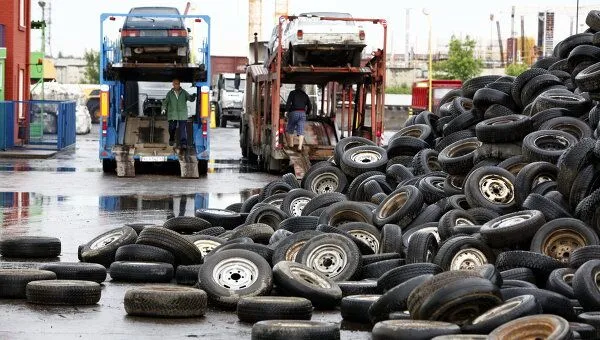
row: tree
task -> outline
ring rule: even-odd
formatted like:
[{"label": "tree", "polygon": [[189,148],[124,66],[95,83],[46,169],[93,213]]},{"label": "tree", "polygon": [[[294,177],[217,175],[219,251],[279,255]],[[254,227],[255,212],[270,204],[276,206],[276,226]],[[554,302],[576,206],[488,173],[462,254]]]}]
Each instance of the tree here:
[{"label": "tree", "polygon": [[507,66],[505,72],[507,75],[514,76],[516,77],[528,69],[530,68],[527,64],[519,63],[514,63],[516,64],[511,64]]},{"label": "tree", "polygon": [[92,50],[86,50],[84,56],[85,62],[86,60],[86,65],[84,74],[84,78],[82,79],[82,83],[95,84],[99,83],[99,75],[100,61],[99,52]]},{"label": "tree", "polygon": [[481,59],[475,58],[474,53],[476,45],[476,41],[467,37],[463,40],[452,36],[449,45],[448,59],[434,63],[434,77],[445,79],[459,79],[463,81],[479,75],[483,66],[483,63]]}]

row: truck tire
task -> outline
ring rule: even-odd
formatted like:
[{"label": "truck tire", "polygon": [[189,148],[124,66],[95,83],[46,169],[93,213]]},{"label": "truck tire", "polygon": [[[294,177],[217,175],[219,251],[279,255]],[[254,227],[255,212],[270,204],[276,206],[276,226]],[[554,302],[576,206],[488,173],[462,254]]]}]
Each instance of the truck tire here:
[{"label": "truck tire", "polygon": [[45,280],[41,281],[36,281],[28,283],[26,289],[26,296],[29,303],[48,305],[95,305],[100,300],[101,294],[101,287],[98,283],[90,281],[66,280]]},{"label": "truck tire", "polygon": [[148,287],[140,287],[127,291],[124,298],[124,304],[127,314],[131,315],[161,317],[197,317],[205,314],[207,306],[207,295],[204,291],[194,288],[186,287],[164,286],[152,286]]}]

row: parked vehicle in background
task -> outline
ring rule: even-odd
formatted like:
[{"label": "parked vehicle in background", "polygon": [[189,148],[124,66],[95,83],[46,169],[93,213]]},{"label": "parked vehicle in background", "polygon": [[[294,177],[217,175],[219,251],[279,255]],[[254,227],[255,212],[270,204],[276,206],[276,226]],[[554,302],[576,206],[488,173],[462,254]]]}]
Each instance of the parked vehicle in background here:
[{"label": "parked vehicle in background", "polygon": [[215,86],[213,88],[213,103],[216,104],[217,120],[220,127],[226,127],[228,121],[235,121],[239,123],[243,106],[244,92],[246,85],[246,75],[238,73],[223,73],[218,75]]},{"label": "parked vehicle in background", "polygon": [[[429,105],[429,83],[427,79],[413,83],[412,91],[412,106],[411,104],[412,114],[417,114],[428,109]],[[432,111],[435,112],[439,106],[440,100],[449,92],[454,89],[460,89],[463,83],[459,80],[432,80],[432,92],[433,98],[432,107]]]},{"label": "parked vehicle in background", "polygon": [[92,123],[99,123],[100,119],[100,89],[92,89],[89,93],[86,97],[87,97],[85,104],[89,113]]},{"label": "parked vehicle in background", "polygon": [[124,62],[167,62],[188,63],[190,59],[189,56],[189,40],[188,33],[191,31],[186,27],[182,18],[174,17],[164,17],[164,15],[171,15],[176,16],[180,15],[179,11],[173,7],[137,7],[131,9],[121,30],[121,47]]},{"label": "parked vehicle in background", "polygon": [[[289,21],[286,26],[282,28],[282,46],[285,50],[285,58],[288,64],[294,66],[308,65],[337,67],[349,64],[354,67],[360,66],[362,52],[365,46],[365,32],[362,27],[352,20],[353,16],[347,13],[327,12],[309,12],[298,15],[296,20]],[[270,54],[275,51],[279,43],[278,36],[278,26],[273,31],[268,47]],[[339,20],[327,20],[327,18],[336,18]]]}]

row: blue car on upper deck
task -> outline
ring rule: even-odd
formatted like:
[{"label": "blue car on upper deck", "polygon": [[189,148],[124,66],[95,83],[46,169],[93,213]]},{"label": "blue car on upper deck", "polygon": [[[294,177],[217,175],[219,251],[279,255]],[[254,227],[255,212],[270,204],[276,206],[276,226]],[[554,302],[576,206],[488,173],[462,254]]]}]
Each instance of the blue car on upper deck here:
[{"label": "blue car on upper deck", "polygon": [[180,15],[178,9],[173,7],[136,7],[131,9],[121,30],[121,45],[123,60],[125,62],[161,62],[188,63],[190,58],[188,29],[181,18],[173,17],[164,17],[165,15],[172,16]]}]

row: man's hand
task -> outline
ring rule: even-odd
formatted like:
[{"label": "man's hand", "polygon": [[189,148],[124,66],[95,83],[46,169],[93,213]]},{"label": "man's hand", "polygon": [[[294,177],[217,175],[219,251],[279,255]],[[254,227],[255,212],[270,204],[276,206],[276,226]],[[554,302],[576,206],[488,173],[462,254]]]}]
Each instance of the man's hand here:
[{"label": "man's hand", "polygon": [[192,93],[194,94],[190,95],[190,99],[191,101],[195,101],[197,97],[197,94],[196,93]]}]

